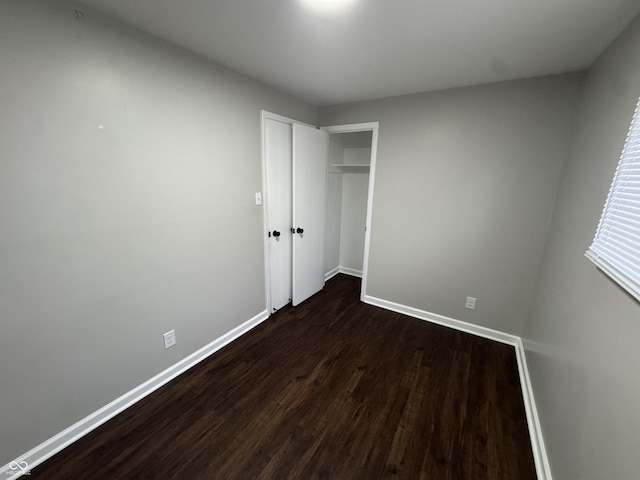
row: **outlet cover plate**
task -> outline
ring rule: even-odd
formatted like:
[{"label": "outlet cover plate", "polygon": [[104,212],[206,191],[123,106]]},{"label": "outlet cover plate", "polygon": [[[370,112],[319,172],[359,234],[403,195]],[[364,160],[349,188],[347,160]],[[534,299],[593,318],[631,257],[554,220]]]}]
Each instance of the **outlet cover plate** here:
[{"label": "outlet cover plate", "polygon": [[176,341],[175,330],[170,331],[163,334],[164,340],[165,349],[167,349],[175,345]]},{"label": "outlet cover plate", "polygon": [[476,304],[476,300],[478,300],[474,297],[467,297],[465,307],[468,309],[475,310]]}]

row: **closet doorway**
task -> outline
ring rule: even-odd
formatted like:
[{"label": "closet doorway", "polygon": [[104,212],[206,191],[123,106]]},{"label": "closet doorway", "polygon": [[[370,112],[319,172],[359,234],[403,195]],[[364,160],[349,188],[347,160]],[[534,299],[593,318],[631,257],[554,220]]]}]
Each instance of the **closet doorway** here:
[{"label": "closet doorway", "polygon": [[344,273],[362,278],[361,299],[364,300],[367,278],[375,168],[377,152],[378,122],[322,127],[329,135],[329,150],[327,162],[327,193],[325,255],[325,281],[339,273]]},{"label": "closet doorway", "polygon": [[324,287],[325,280],[340,272],[363,277],[361,299],[365,296],[372,200],[378,123],[370,123],[324,127],[320,129],[286,117],[262,111],[263,189],[266,303],[269,315],[291,302],[295,306]]}]

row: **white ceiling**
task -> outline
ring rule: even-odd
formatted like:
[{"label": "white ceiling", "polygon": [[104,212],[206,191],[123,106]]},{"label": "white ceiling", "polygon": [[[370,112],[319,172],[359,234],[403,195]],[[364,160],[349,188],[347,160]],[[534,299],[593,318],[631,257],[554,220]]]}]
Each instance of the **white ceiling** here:
[{"label": "white ceiling", "polygon": [[324,8],[310,8],[309,0],[82,0],[86,4],[151,34],[176,44],[317,105],[326,105],[518,78],[573,71],[588,67],[607,46],[640,12],[639,0],[347,0],[346,8],[338,9],[335,4]]}]

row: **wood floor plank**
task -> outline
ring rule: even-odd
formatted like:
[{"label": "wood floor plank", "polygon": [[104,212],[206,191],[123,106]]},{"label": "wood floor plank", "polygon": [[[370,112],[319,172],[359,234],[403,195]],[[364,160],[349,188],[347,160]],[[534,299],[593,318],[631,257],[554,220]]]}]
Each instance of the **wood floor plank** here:
[{"label": "wood floor plank", "polygon": [[287,306],[257,327],[31,471],[34,477],[54,480],[74,478],[111,479],[351,479],[536,479],[518,374],[514,348],[358,302],[360,280],[340,274],[328,282],[324,290],[295,308]]}]

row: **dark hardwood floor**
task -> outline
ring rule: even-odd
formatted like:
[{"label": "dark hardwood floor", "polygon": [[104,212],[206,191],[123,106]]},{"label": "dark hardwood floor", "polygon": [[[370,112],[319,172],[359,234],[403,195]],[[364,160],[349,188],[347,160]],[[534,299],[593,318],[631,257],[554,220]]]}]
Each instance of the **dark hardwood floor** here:
[{"label": "dark hardwood floor", "polygon": [[535,472],[515,358],[514,348],[358,302],[360,280],[340,275],[329,281],[323,291],[296,308],[286,307],[259,326],[33,470],[32,477],[47,479],[321,479],[535,479]]}]

